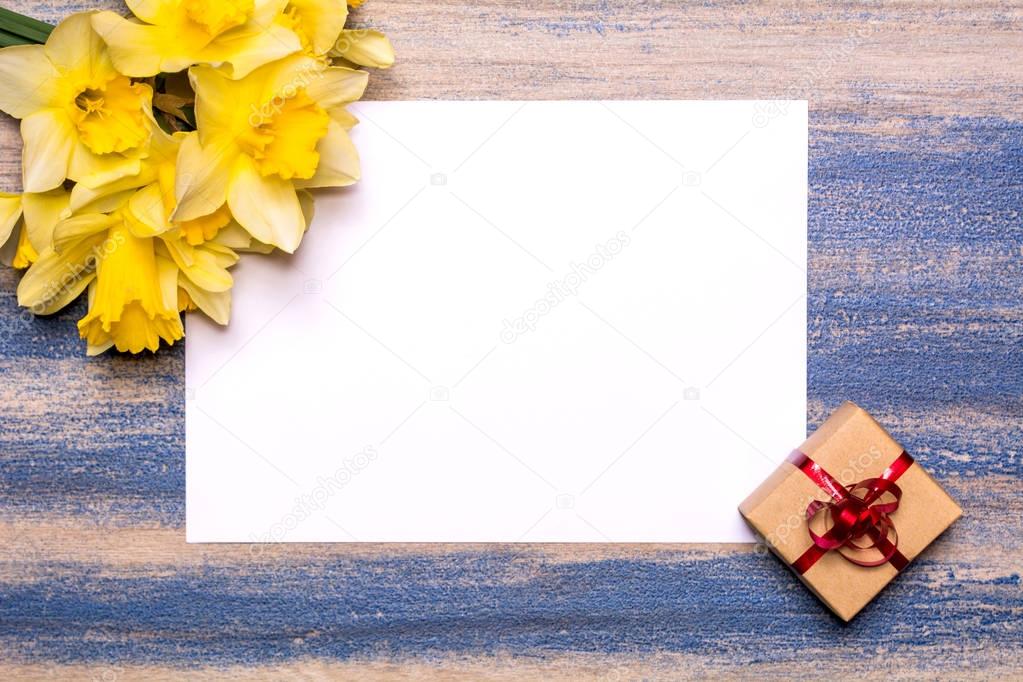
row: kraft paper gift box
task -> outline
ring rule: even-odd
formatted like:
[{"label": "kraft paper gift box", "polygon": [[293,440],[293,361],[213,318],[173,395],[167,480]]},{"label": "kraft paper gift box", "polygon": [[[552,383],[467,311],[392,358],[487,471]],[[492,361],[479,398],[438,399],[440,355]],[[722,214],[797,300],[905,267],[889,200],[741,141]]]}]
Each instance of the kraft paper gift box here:
[{"label": "kraft paper gift box", "polygon": [[741,515],[767,546],[839,617],[848,622],[961,514],[961,509],[929,474],[861,407],[846,401],[739,506]]}]

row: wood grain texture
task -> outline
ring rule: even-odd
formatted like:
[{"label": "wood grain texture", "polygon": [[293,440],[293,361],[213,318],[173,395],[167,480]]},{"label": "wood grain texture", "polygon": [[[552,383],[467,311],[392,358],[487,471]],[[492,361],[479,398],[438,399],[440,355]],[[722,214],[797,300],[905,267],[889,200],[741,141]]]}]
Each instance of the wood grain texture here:
[{"label": "wood grain texture", "polygon": [[[384,28],[398,48],[400,64],[371,80],[370,99],[808,98],[811,107],[808,308],[810,429],[845,398],[867,407],[962,502],[966,515],[847,627],[834,618],[773,558],[746,546],[543,545],[513,546],[381,545],[213,546],[184,544],[184,364],[181,346],[154,356],[85,358],[73,328],[81,303],[50,319],[27,319],[15,307],[16,273],[0,271],[0,677],[115,679],[182,674],[247,679],[286,677],[602,678],[857,676],[907,678],[1020,676],[1023,665],[1023,458],[1023,216],[1023,4],[991,1],[808,4],[724,2],[555,2],[378,0],[355,12],[355,22]],[[0,126],[0,177],[6,190],[18,190],[19,142],[13,120]],[[94,4],[15,1],[12,8],[51,21]]]}]

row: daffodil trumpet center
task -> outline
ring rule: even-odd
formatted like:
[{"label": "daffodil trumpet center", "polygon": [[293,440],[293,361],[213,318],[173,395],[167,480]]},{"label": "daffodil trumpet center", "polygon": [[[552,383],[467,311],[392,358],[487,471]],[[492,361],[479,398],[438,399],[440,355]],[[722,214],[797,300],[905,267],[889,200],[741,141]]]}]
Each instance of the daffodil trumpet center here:
[{"label": "daffodil trumpet center", "polygon": [[177,290],[177,304],[179,312],[186,312],[196,310],[197,306],[185,289],[179,287]]},{"label": "daffodil trumpet center", "polygon": [[212,37],[216,36],[230,29],[246,23],[252,15],[254,8],[254,0],[184,0],[183,5],[187,17]]},{"label": "daffodil trumpet center", "polygon": [[12,262],[12,267],[16,269],[23,269],[28,267],[38,259],[38,254],[28,238],[28,232],[24,224],[21,228],[15,253]]},{"label": "daffodil trumpet center", "polygon": [[69,114],[79,133],[79,140],[95,154],[122,153],[144,144],[150,133],[146,118],[146,108],[151,96],[151,88],[143,83],[134,83],[126,76],[116,75],[109,80],[101,84],[91,83],[79,88],[73,98]]},{"label": "daffodil trumpet center", "polygon": [[277,17],[277,22],[289,29],[298,37],[301,45],[301,52],[308,54],[313,54],[311,42],[299,8],[294,2],[290,2],[286,7],[282,14]]},{"label": "daffodil trumpet center", "polygon": [[231,215],[226,203],[216,211],[203,217],[177,223],[182,238],[191,246],[199,246],[208,241],[214,239],[220,230],[227,226],[231,219]]},{"label": "daffodil trumpet center", "polygon": [[330,117],[302,88],[296,88],[290,96],[276,96],[259,108],[254,107],[248,118],[248,129],[239,137],[239,143],[243,151],[253,159],[262,176],[276,175],[283,179],[309,179],[315,174],[319,161],[319,154],[316,150],[318,142],[326,135]]},{"label": "daffodil trumpet center", "polygon": [[90,88],[86,88],[75,97],[75,104],[78,109],[87,114],[97,112],[102,112],[104,106],[103,91]]},{"label": "daffodil trumpet center", "polygon": [[[310,56],[317,57],[314,47],[314,37],[321,28],[321,24],[324,20],[322,13],[326,5],[324,0],[289,0],[282,13],[277,16],[276,21],[292,31],[299,39],[301,46],[301,52]],[[347,14],[347,9],[343,9],[340,18],[342,27]],[[330,4],[330,10],[333,20],[337,15],[334,6]]]},{"label": "daffodil trumpet center", "polygon": [[97,284],[89,312],[78,324],[80,336],[96,347],[111,342],[120,351],[140,352],[144,349],[157,350],[161,340],[171,343],[183,337],[183,330],[176,306],[168,307],[163,300],[152,239],[134,237],[126,226],[122,224],[111,228],[107,240],[110,245],[99,260]]}]

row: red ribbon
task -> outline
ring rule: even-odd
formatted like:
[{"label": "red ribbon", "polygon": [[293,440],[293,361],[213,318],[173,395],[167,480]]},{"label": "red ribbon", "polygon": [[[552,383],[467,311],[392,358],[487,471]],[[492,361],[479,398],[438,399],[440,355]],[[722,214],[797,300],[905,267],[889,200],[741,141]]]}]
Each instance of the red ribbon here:
[{"label": "red ribbon", "polygon": [[[798,574],[803,574],[828,552],[834,550],[848,561],[860,566],[871,567],[889,563],[900,572],[909,562],[897,549],[898,537],[889,515],[897,510],[903,492],[894,482],[914,463],[912,457],[903,451],[881,476],[844,486],[805,454],[797,449],[788,457],[789,461],[833,498],[829,502],[812,501],[806,511],[808,532],[813,544],[792,565]],[[813,519],[819,514],[826,511],[832,524],[824,534],[816,534],[812,528]],[[881,556],[871,559],[860,559],[857,553],[879,551]],[[861,540],[866,537],[870,543]]]}]

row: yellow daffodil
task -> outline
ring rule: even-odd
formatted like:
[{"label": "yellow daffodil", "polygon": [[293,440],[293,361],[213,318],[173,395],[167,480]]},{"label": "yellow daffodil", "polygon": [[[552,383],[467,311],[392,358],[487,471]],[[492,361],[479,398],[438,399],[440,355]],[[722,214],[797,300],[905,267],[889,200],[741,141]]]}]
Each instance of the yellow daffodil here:
[{"label": "yellow daffodil", "polygon": [[140,352],[144,349],[157,350],[161,339],[170,344],[183,337],[184,332],[177,305],[177,266],[169,259],[158,256],[153,239],[136,237],[117,213],[103,236],[108,248],[101,249],[96,265],[96,281],[92,288],[88,313],[78,324],[79,332],[92,349],[103,350],[113,345],[120,351]]},{"label": "yellow daffodil", "polygon": [[127,0],[127,4],[138,20],[130,20],[108,11],[97,13],[93,18],[93,26],[106,42],[114,64],[120,72],[133,77],[150,77],[162,72],[170,73],[180,71],[194,64],[220,66],[230,77],[243,77],[257,67],[301,50],[301,39],[280,18],[288,0]]},{"label": "yellow daffodil", "polygon": [[[225,324],[229,318],[231,278],[227,271],[239,258],[230,247],[213,240],[195,246],[187,244],[179,228],[173,227],[157,237],[147,235],[150,227],[141,225],[127,201],[110,213],[85,213],[62,220],[55,228],[52,247],[45,250],[24,276],[18,288],[19,303],[39,314],[54,313],[89,288],[89,311],[78,324],[80,336],[88,342],[88,354],[97,354],[111,347],[134,353],[158,350],[161,340],[171,345],[184,335],[179,312],[183,307],[198,307],[220,324]],[[232,236],[228,230],[217,229],[218,235],[238,240],[240,229]]]},{"label": "yellow daffodil", "polygon": [[177,155],[180,145],[196,133],[178,133],[171,135],[156,130],[153,137],[151,154],[144,161],[138,175],[93,188],[76,187],[71,194],[71,210],[88,211],[119,211],[125,224],[133,236],[141,238],[156,238],[156,253],[173,261],[180,272],[179,279],[180,295],[190,302],[189,308],[196,306],[220,324],[226,324],[229,317],[232,278],[227,271],[238,259],[236,249],[264,251],[233,219],[225,204],[208,214],[186,221],[171,221],[176,201],[174,191]]},{"label": "yellow daffodil", "polygon": [[172,219],[185,222],[215,212],[226,202],[233,217],[254,239],[292,253],[298,246],[307,226],[296,189],[350,185],[359,178],[359,158],[347,132],[354,120],[343,106],[360,98],[367,82],[366,72],[326,65],[322,60],[296,54],[258,69],[242,79],[233,80],[209,67],[193,67],[189,73],[195,93],[198,136],[183,140],[177,162],[176,191],[177,205]]},{"label": "yellow daffodil", "polygon": [[[222,324],[228,320],[232,279],[227,270],[239,259],[231,247],[220,242],[247,244],[248,237],[236,224],[232,233],[230,214],[224,209],[189,223],[173,223],[168,219],[174,207],[174,165],[181,141],[195,133],[171,135],[155,130],[150,152],[137,174],[92,187],[79,184],[64,198],[61,212],[79,211],[56,224],[35,262],[23,278],[18,289],[19,303],[42,315],[57,311],[89,287],[89,312],[79,323],[80,336],[87,340],[90,355],[115,347],[121,351],[157,350],[161,340],[171,344],[184,335],[178,307],[182,296]],[[40,203],[39,198],[28,195],[22,199],[28,219],[28,206]],[[49,199],[51,215],[58,207],[57,198]]]},{"label": "yellow daffodil", "polygon": [[[53,314],[87,291],[89,309],[77,326],[91,356],[113,347],[122,352],[155,351],[184,337],[181,311],[200,310],[221,325],[229,321],[233,280],[229,271],[243,251],[296,250],[313,215],[308,188],[347,186],[359,180],[359,157],[347,133],[358,122],[344,107],[362,96],[368,76],[356,66],[390,67],[395,56],[384,34],[368,29],[344,29],[349,9],[362,3],[356,0],[126,0],[134,19],[103,11],[73,14],[53,29],[44,45],[20,45],[0,50],[0,109],[21,120],[24,194],[0,194],[0,260],[25,271],[17,289],[18,302],[37,314]],[[159,89],[159,125],[153,115],[153,86]]]},{"label": "yellow daffodil", "polygon": [[62,184],[67,178],[87,184],[103,182],[138,171],[140,158],[145,154],[151,132],[150,114],[152,91],[148,85],[136,83],[115,71],[101,40],[91,28],[91,13],[81,13],[70,16],[55,28],[44,45],[17,45],[0,50],[0,109],[21,120],[23,142],[23,186],[26,192],[45,192]]}]

